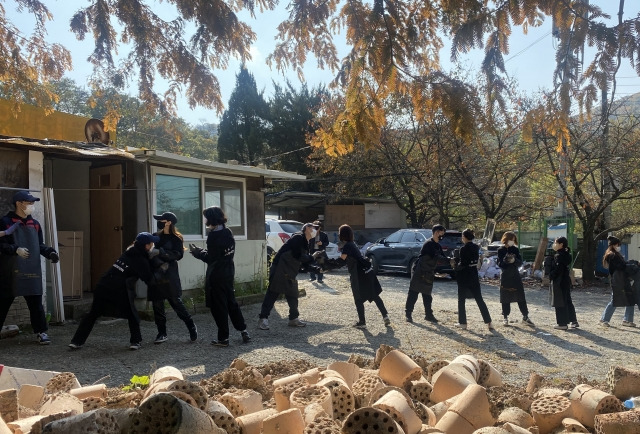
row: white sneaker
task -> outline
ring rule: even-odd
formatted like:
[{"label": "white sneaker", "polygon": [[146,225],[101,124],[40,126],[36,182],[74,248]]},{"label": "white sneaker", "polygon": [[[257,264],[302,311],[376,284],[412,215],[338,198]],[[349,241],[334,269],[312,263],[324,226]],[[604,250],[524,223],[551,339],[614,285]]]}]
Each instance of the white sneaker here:
[{"label": "white sneaker", "polygon": [[460,329],[465,330],[467,329],[467,324],[456,323],[455,326],[455,327]]},{"label": "white sneaker", "polygon": [[600,325],[605,328],[610,327],[610,325],[608,321],[606,321],[600,320]]},{"label": "white sneaker", "polygon": [[623,320],[622,322],[622,326],[634,328],[636,327],[636,324],[634,322],[630,321]]},{"label": "white sneaker", "polygon": [[384,323],[385,326],[387,327],[391,326],[391,321],[388,315],[387,315],[383,317]]},{"label": "white sneaker", "polygon": [[491,321],[490,323],[486,323],[486,325],[489,331],[491,331],[495,330],[493,325]]},{"label": "white sneaker", "polygon": [[262,330],[269,330],[269,322],[267,318],[261,318],[259,321],[258,328]]},{"label": "white sneaker", "polygon": [[507,317],[506,316],[503,320],[503,326],[508,327],[509,325],[509,321]]}]

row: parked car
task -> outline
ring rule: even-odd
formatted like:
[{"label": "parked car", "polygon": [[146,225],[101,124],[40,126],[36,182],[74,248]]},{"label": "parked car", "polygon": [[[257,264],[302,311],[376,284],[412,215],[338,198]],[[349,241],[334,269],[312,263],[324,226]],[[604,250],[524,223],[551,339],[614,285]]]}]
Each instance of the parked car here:
[{"label": "parked car", "polygon": [[[267,246],[267,263],[269,267],[273,258],[277,252],[288,239],[295,233],[301,231],[303,223],[295,220],[288,220],[266,219],[265,222],[265,226]],[[340,253],[336,244],[330,242],[326,249],[327,256],[330,258],[336,258],[340,256]]]},{"label": "parked car", "polygon": [[[375,272],[384,271],[404,272],[411,276],[412,269],[419,256],[422,247],[425,241],[432,237],[432,231],[428,229],[401,229],[378,241],[367,249],[366,256],[372,261],[372,265]],[[444,252],[448,257],[452,257],[454,249],[462,247],[461,232],[448,229],[440,243]],[[454,277],[455,273],[448,260],[441,258],[437,262],[436,272],[442,274],[448,274]]]}]

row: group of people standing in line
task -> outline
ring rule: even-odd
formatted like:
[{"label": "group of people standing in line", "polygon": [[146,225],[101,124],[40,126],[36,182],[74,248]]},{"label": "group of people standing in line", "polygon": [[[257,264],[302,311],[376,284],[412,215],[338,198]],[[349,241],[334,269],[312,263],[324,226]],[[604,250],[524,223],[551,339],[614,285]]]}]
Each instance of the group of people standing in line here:
[{"label": "group of people standing in line", "polygon": [[[183,237],[177,228],[178,219],[171,211],[153,216],[157,223],[157,233],[142,232],[102,276],[96,286],[91,310],[81,321],[68,347],[78,349],[84,345],[97,319],[106,314],[127,318],[130,332],[130,349],[137,350],[142,344],[139,315],[135,306],[136,284],[140,279],[148,286],[147,299],[152,304],[157,333],[154,343],[160,344],[168,340],[165,300],[186,326],[191,342],[198,339],[197,327],[183,302],[178,265],[186,250]],[[382,289],[369,259],[363,256],[354,241],[354,230],[345,223],[337,231],[342,245],[340,258],[328,259],[325,252],[329,239],[320,229],[320,221],[304,224],[301,230],[284,243],[274,258],[270,269],[268,287],[260,310],[258,326],[259,330],[269,330],[269,316],[278,297],[283,293],[289,308],[288,326],[304,327],[298,308],[298,273],[309,272],[312,280],[323,281],[324,272],[347,266],[357,317],[356,328],[366,329],[365,301],[375,303],[386,327],[392,324],[381,296]],[[40,223],[30,216],[38,199],[25,190],[13,196],[15,210],[0,219],[0,327],[3,323],[16,296],[24,296],[29,310],[32,327],[40,344],[50,344],[42,299],[42,282],[39,256],[30,254],[35,251],[53,262],[59,261],[58,252],[44,244]],[[190,243],[188,252],[207,264],[205,279],[205,301],[219,330],[211,345],[225,347],[229,345],[229,318],[245,344],[251,341],[243,314],[234,295],[234,266],[235,240],[222,209],[213,205],[202,212],[208,232],[205,249]],[[412,323],[415,304],[421,294],[427,322],[437,323],[432,308],[432,292],[438,259],[450,260],[457,277],[458,293],[458,328],[467,329],[466,299],[474,298],[488,330],[493,330],[492,318],[482,296],[478,272],[480,249],[474,242],[474,231],[465,228],[461,236],[462,245],[454,259],[445,256],[440,243],[447,230],[439,224],[432,227],[432,237],[424,243],[413,269],[405,306],[405,320]],[[611,276],[612,298],[603,313],[600,323],[607,327],[616,307],[626,306],[623,326],[633,327],[633,309],[640,299],[640,264],[632,261],[627,262],[620,253],[621,240],[610,235],[603,261]],[[545,270],[550,276],[550,304],[556,309],[557,330],[567,330],[579,327],[571,295],[571,254],[566,237],[558,237],[553,244],[554,254],[545,258]],[[515,233],[508,231],[503,234],[497,254],[497,265],[501,268],[500,297],[504,327],[510,325],[511,303],[517,303],[525,325],[532,327],[519,268],[523,262]]]}]

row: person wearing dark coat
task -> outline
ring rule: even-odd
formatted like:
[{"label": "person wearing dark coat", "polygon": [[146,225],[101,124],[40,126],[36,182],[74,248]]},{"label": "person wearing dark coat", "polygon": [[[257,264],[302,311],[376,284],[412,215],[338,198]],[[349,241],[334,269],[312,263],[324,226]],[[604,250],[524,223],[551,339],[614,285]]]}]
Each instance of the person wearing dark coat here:
[{"label": "person wearing dark coat", "polygon": [[14,212],[10,212],[0,219],[0,229],[4,234],[0,239],[0,329],[4,323],[15,297],[22,296],[25,300],[30,313],[30,321],[38,343],[45,345],[50,343],[50,339],[47,333],[48,329],[43,303],[42,271],[40,255],[55,263],[59,261],[59,255],[55,249],[44,244],[42,231],[40,223],[30,215],[34,212],[34,203],[41,200],[31,195],[28,191],[18,191],[13,197]]},{"label": "person wearing dark coat", "polygon": [[251,338],[247,330],[245,320],[239,305],[235,297],[234,289],[235,267],[234,263],[235,241],[232,231],[226,226],[227,219],[222,209],[216,206],[212,206],[203,210],[203,215],[206,220],[206,226],[210,228],[206,244],[208,249],[204,250],[190,243],[190,251],[193,256],[207,263],[205,282],[205,301],[210,310],[218,329],[217,338],[211,341],[212,346],[227,347],[229,343],[229,318],[235,330],[240,331],[243,343],[249,343]]},{"label": "person wearing dark coat", "polygon": [[341,256],[338,259],[325,261],[330,268],[337,268],[346,265],[350,275],[350,283],[358,317],[358,322],[354,323],[354,327],[362,329],[366,328],[364,301],[375,303],[381,313],[385,326],[391,326],[391,321],[383,301],[380,296],[382,289],[380,284],[373,270],[370,260],[364,258],[354,241],[354,233],[350,226],[345,224],[339,227],[339,240],[344,243]]},{"label": "person wearing dark coat", "polygon": [[519,268],[523,261],[517,246],[517,237],[515,233],[511,231],[507,231],[503,235],[501,240],[502,244],[497,253],[497,265],[501,268],[500,285],[500,301],[502,305],[503,322],[504,326],[509,326],[509,321],[508,317],[511,311],[511,303],[517,302],[520,311],[523,316],[523,323],[531,327],[535,326],[528,316],[528,310],[524,288],[519,272]]},{"label": "person wearing dark coat", "polygon": [[405,318],[407,322],[413,323],[412,313],[419,294],[422,294],[422,298],[425,311],[425,320],[435,323],[439,322],[433,314],[432,307],[432,293],[433,285],[437,263],[439,258],[449,259],[444,255],[443,250],[439,243],[444,236],[446,229],[441,225],[437,224],[432,227],[432,237],[423,244],[420,254],[414,266],[410,282],[409,289],[405,306]]},{"label": "person wearing dark coat", "polygon": [[297,233],[284,243],[275,256],[270,268],[268,288],[264,298],[259,316],[258,328],[262,330],[269,330],[268,318],[279,295],[284,294],[289,307],[288,325],[292,327],[303,327],[307,324],[299,319],[298,302],[298,285],[296,277],[299,272],[306,272],[312,270],[319,272],[320,268],[313,264],[314,260],[309,253],[309,241],[317,235],[318,226],[312,223],[305,223],[301,229],[301,233]]},{"label": "person wearing dark coat", "polygon": [[89,312],[81,321],[69,345],[71,349],[79,349],[84,345],[98,318],[108,312],[128,320],[130,335],[130,350],[137,350],[141,348],[142,340],[139,315],[134,303],[136,295],[136,282],[140,279],[149,286],[153,285],[154,277],[149,258],[149,253],[160,238],[147,232],[142,232],[137,235],[134,243],[128,247],[109,269],[101,277],[96,285],[91,308]]},{"label": "person wearing dark coat", "polygon": [[625,311],[622,323],[623,326],[630,327],[637,327],[633,321],[634,317],[634,308],[633,291],[628,276],[634,273],[635,267],[627,263],[620,252],[621,248],[621,240],[614,236],[608,236],[608,247],[604,254],[602,262],[604,267],[608,268],[610,277],[611,299],[605,308],[600,319],[600,324],[604,327],[609,327],[611,318],[617,307],[625,307]]},{"label": "person wearing dark coat", "polygon": [[493,330],[492,321],[489,311],[481,293],[481,288],[478,274],[479,246],[471,242],[475,237],[473,230],[467,228],[462,233],[461,239],[464,245],[460,249],[459,258],[452,259],[452,265],[456,273],[456,278],[458,289],[458,324],[455,325],[462,329],[467,329],[467,322],[465,302],[467,298],[474,298],[482,315],[483,320],[489,331]]},{"label": "person wearing dark coat", "polygon": [[555,309],[557,325],[553,328],[560,330],[574,329],[579,327],[574,306],[571,297],[571,285],[570,270],[572,259],[568,242],[567,237],[558,237],[554,242],[552,247],[555,252],[549,276],[551,281],[550,284],[550,300],[551,304]]},{"label": "person wearing dark coat", "polygon": [[[318,226],[318,229],[316,235],[309,243],[309,252],[312,256],[316,252],[325,252],[327,247],[329,243],[329,238],[327,234],[321,230],[322,226],[321,222],[318,220],[313,222],[313,224]],[[310,281],[316,281],[316,273],[312,269],[310,272]],[[323,283],[323,273],[319,272],[317,275],[317,279],[318,283]]]},{"label": "person wearing dark coat", "polygon": [[155,283],[148,288],[147,298],[152,304],[154,315],[154,319],[158,332],[154,343],[159,344],[168,341],[166,324],[165,299],[185,324],[188,330],[191,342],[196,341],[198,336],[196,325],[181,299],[182,291],[178,265],[178,261],[182,259],[184,254],[183,237],[176,227],[177,217],[174,213],[166,212],[160,215],[152,215],[157,222],[159,241],[155,244],[155,248],[150,252],[151,262],[155,277]]}]

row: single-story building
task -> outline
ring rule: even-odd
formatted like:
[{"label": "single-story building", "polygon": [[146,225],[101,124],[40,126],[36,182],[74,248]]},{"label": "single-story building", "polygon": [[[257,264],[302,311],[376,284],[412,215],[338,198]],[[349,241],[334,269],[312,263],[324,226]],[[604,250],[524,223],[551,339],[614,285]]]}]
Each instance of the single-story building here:
[{"label": "single-story building", "polygon": [[[43,260],[48,309],[56,320],[64,320],[60,307],[62,298],[82,297],[83,292],[91,291],[97,281],[141,231],[156,232],[156,223],[152,216],[167,211],[174,212],[178,218],[177,228],[183,234],[186,247],[190,242],[206,248],[206,232],[201,210],[209,206],[221,206],[227,214],[228,224],[236,239],[236,281],[260,284],[266,279],[264,187],[273,180],[301,180],[305,176],[258,167],[211,162],[160,151],[144,149],[121,149],[101,143],[86,143],[74,136],[71,141],[62,139],[73,135],[63,132],[57,138],[51,134],[34,138],[24,134],[30,123],[20,119],[7,127],[7,119],[0,118],[0,216],[13,209],[11,199],[16,190],[27,189],[40,198],[33,216],[42,223],[48,245],[56,245],[61,254],[60,263],[51,266]],[[183,288],[187,290],[203,286],[206,264],[186,254],[179,264]],[[10,312],[7,324],[28,324],[28,310],[20,297]],[[82,133],[87,119],[80,118],[69,125]],[[146,287],[140,284],[138,294],[141,299],[146,296]]]}]

